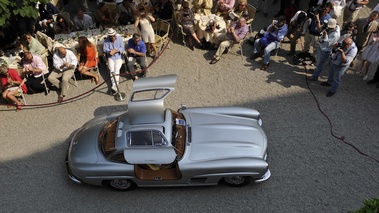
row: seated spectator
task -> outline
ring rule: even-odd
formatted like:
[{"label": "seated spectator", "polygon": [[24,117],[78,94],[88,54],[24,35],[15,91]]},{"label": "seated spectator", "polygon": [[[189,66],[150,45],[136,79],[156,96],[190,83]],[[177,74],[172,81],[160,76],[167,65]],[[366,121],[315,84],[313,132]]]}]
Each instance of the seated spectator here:
[{"label": "seated spectator", "polygon": [[329,59],[332,52],[334,46],[338,45],[338,41],[340,37],[340,31],[338,26],[337,25],[337,21],[334,19],[329,19],[326,30],[322,31],[321,35],[320,35],[318,40],[317,57],[317,61],[316,66],[313,72],[312,76],[310,80],[313,81],[317,81],[323,69],[325,62]]},{"label": "seated spectator", "polygon": [[193,3],[192,11],[196,14],[208,15],[212,13],[211,10],[213,6],[213,1],[211,0],[194,0]]},{"label": "seated spectator", "polygon": [[111,91],[112,89],[112,94],[116,94],[117,92],[117,86],[115,85],[119,83],[119,79],[120,69],[123,63],[122,59],[122,55],[125,49],[124,42],[121,36],[117,35],[115,30],[111,28],[110,27],[107,31],[107,36],[104,41],[104,44],[103,51],[106,55],[107,59],[107,65],[111,74],[115,74],[115,79],[111,77],[112,84]]},{"label": "seated spectator", "polygon": [[55,28],[55,33],[58,34],[67,34],[71,33],[74,29],[73,23],[71,21],[67,20],[61,15],[60,14],[57,16],[56,23],[57,21]]},{"label": "seated spectator", "polygon": [[132,1],[133,0],[124,0],[117,8],[116,22],[117,22],[121,25],[128,25],[132,23],[134,23],[134,14],[136,14],[136,12],[133,6]]},{"label": "seated spectator", "polygon": [[363,74],[363,78],[364,82],[366,79],[367,81],[369,68],[372,63],[375,63],[379,61],[379,33],[377,30],[375,33],[371,34],[368,45],[364,48],[363,52],[361,57],[362,61],[361,67],[359,71],[357,71],[357,74]]},{"label": "seated spectator", "polygon": [[273,20],[272,24],[271,25],[267,27],[267,31],[266,32],[262,38],[258,39],[254,42],[254,47],[253,51],[254,55],[250,58],[255,59],[261,56],[262,56],[261,50],[262,51],[263,49],[263,64],[261,68],[259,69],[264,70],[265,70],[269,67],[270,57],[271,52],[279,47],[280,42],[283,40],[286,35],[288,31],[288,27],[285,23],[285,18],[286,17],[282,16],[277,20]]},{"label": "seated spectator", "polygon": [[17,71],[12,69],[9,69],[7,63],[4,59],[0,59],[0,79],[3,89],[2,93],[2,97],[7,100],[12,102],[12,104],[15,104],[17,109],[18,110],[22,109],[22,102],[20,102],[17,98],[18,94],[20,94],[20,92],[26,93],[27,89],[25,85],[19,86],[22,84],[22,80],[19,75]]},{"label": "seated spectator", "polygon": [[214,59],[210,61],[210,64],[214,64],[218,62],[220,59],[226,48],[228,48],[235,44],[240,42],[246,35],[248,32],[248,26],[246,23],[246,19],[242,17],[240,18],[239,18],[237,22],[232,22],[228,28],[226,33],[218,33],[214,36],[216,36],[216,45],[220,44],[214,56],[213,55]]},{"label": "seated spectator", "polygon": [[[49,75],[48,79],[51,83],[53,85],[58,89],[60,89],[60,94],[59,94],[57,102],[60,103],[62,102],[64,98],[67,94],[67,89],[69,85],[69,84],[68,80],[73,77],[77,63],[77,59],[75,55],[71,50],[67,50],[63,47],[59,47],[57,51],[54,53],[53,57],[53,61],[54,69],[50,75]],[[62,81],[59,80],[59,78],[62,78]]]},{"label": "seated spectator", "polygon": [[98,5],[96,13],[96,16],[100,26],[106,27],[110,27],[114,24],[112,16],[112,12],[110,10],[105,4],[104,2],[100,2]]},{"label": "seated spectator", "polygon": [[40,19],[41,21],[44,20],[51,20],[49,21],[53,22],[53,15],[59,13],[58,9],[51,3],[49,2],[45,4],[46,3],[42,3],[44,2],[40,3],[38,7]]},{"label": "seated spectator", "polygon": [[24,51],[28,51],[32,53],[32,54],[41,55],[45,54],[48,50],[36,39],[29,33],[27,33],[23,35],[23,39],[21,41],[21,49]]},{"label": "seated spectator", "polygon": [[170,0],[159,0],[159,2],[155,5],[154,10],[154,14],[159,18],[165,20],[169,20],[172,18],[173,12],[173,6]]},{"label": "seated spectator", "polygon": [[135,23],[134,22],[135,27],[139,29],[143,40],[146,46],[147,50],[147,54],[152,55],[151,52],[151,48],[152,46],[155,55],[153,56],[157,56],[158,54],[155,43],[155,33],[152,24],[155,20],[151,13],[148,12],[146,8],[144,3],[140,3],[138,6],[138,15],[137,15]]},{"label": "seated spectator", "polygon": [[[146,73],[147,64],[145,63],[147,62],[146,57],[146,47],[143,41],[141,41],[141,37],[139,34],[135,33],[132,38],[128,40],[128,47],[127,52],[128,60],[127,64],[128,70],[132,75],[135,81],[139,77],[144,77]],[[135,63],[141,64],[140,65],[142,70],[143,71],[136,74],[135,71]]]},{"label": "seated spectator", "polygon": [[239,17],[243,17],[247,20],[249,20],[249,15],[248,10],[246,4],[247,6],[247,0],[239,0],[237,6],[235,7],[233,12],[238,16],[237,18],[232,21],[236,21]]},{"label": "seated spectator", "polygon": [[21,49],[25,52],[29,52],[36,55],[39,55],[42,59],[46,66],[47,68],[48,66],[48,62],[47,58],[48,54],[49,53],[47,48],[40,43],[37,39],[33,37],[30,33],[26,33],[23,37],[23,40],[21,40],[21,46],[20,44]]},{"label": "seated spectator", "polygon": [[51,38],[54,39],[55,31],[55,22],[51,21],[53,20],[48,20],[44,19],[36,23],[36,30],[41,32],[45,34]]},{"label": "seated spectator", "polygon": [[301,37],[303,30],[304,22],[305,24],[307,14],[303,11],[299,10],[292,18],[289,25],[288,29],[288,33],[287,36],[290,41],[290,53],[289,51],[288,55],[294,55],[295,53],[297,40]]},{"label": "seated spectator", "polygon": [[[197,36],[194,27],[195,23],[194,22],[194,15],[192,11],[189,7],[189,2],[187,1],[183,1],[183,8],[179,13],[179,18],[178,16],[179,21],[183,27],[183,31],[187,34],[192,36],[193,39],[197,42],[199,46],[202,46],[202,44],[198,37]],[[194,51],[192,39],[190,37],[189,40],[189,48]]]},{"label": "seated spectator", "polygon": [[49,72],[45,64],[42,59],[39,55],[34,55],[30,52],[24,52],[24,57],[22,61],[23,67],[23,71],[24,73],[27,78],[26,85],[28,89],[28,94],[31,94],[43,92],[48,92],[45,87],[46,86],[47,88],[51,85],[47,83],[49,82],[43,82],[43,80],[47,78]]},{"label": "seated spectator", "polygon": [[95,28],[95,26],[94,21],[93,21],[91,16],[87,14],[86,14],[81,10],[79,9],[77,12],[77,13],[73,20],[74,24],[75,27],[77,31],[88,30],[86,29],[91,29]]},{"label": "seated spectator", "polygon": [[221,16],[225,19],[223,20],[227,20],[229,15],[229,12],[231,12],[234,6],[235,2],[235,0],[219,0],[217,1],[216,10],[216,14],[217,16]]},{"label": "seated spectator", "polygon": [[95,82],[97,85],[99,82],[99,76],[90,72],[91,69],[96,66],[98,62],[96,56],[96,51],[95,46],[86,38],[88,37],[81,36],[78,41],[79,45],[79,49],[78,58],[79,64],[78,71],[82,74],[91,77]]}]

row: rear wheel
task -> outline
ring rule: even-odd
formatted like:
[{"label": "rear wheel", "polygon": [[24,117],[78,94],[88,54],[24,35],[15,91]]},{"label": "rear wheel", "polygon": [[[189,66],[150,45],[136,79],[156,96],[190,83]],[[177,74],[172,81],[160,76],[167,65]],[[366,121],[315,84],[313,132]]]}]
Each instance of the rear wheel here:
[{"label": "rear wheel", "polygon": [[134,182],[127,179],[113,179],[115,180],[110,180],[105,182],[109,187],[115,190],[122,191],[127,191],[132,189],[136,187],[136,184]]},{"label": "rear wheel", "polygon": [[225,183],[230,186],[239,187],[245,186],[245,185],[249,184],[252,178],[249,176],[228,176],[223,178],[224,183]]}]

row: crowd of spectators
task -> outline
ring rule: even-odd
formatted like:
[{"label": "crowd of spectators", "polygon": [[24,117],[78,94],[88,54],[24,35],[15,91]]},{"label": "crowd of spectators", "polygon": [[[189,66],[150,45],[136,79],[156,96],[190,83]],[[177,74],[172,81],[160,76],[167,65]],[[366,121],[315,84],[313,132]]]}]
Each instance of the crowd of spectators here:
[{"label": "crowd of spectators", "polygon": [[[218,62],[224,52],[245,39],[249,31],[248,20],[250,16],[246,0],[218,0],[214,5],[212,1],[204,0],[194,0],[192,5],[187,1],[179,1],[159,0],[155,3],[142,1],[138,3],[129,0],[125,0],[112,11],[105,2],[100,2],[93,13],[88,13],[78,8],[72,22],[69,17],[62,15],[52,3],[39,4],[39,20],[21,19],[17,20],[18,30],[12,25],[0,28],[1,48],[5,51],[19,47],[23,53],[23,58],[21,62],[23,69],[22,76],[27,77],[24,91],[29,93],[44,92],[48,93],[51,87],[55,87],[58,91],[58,102],[62,102],[67,93],[68,80],[73,76],[75,71],[79,71],[82,75],[90,77],[97,85],[100,81],[99,75],[91,72],[98,62],[95,47],[85,36],[79,38],[78,54],[62,47],[50,53],[52,56],[53,66],[49,67],[47,56],[50,50],[33,36],[37,30],[52,38],[58,33],[68,34],[75,31],[80,31],[98,27],[107,28],[104,44],[104,51],[108,68],[116,77],[112,79],[111,91],[116,94],[123,54],[126,53],[127,71],[131,73],[133,79],[145,76],[145,72],[136,74],[135,69],[136,63],[144,70],[147,66],[146,56],[156,57],[158,53],[155,43],[155,33],[153,29],[153,23],[159,18],[167,21],[178,20],[189,40],[189,48],[195,50],[191,40],[195,40],[198,47],[205,49],[206,42],[197,36],[195,22],[195,14],[202,15],[209,15],[213,12],[224,19],[226,23],[225,32],[213,33],[216,24],[210,28],[213,37],[211,46],[212,51],[216,50],[210,64],[214,64]],[[283,0],[279,2],[281,9],[261,36],[253,41],[253,60],[263,56],[262,70],[268,70],[271,53],[278,49],[283,41],[288,38],[291,44],[288,56],[296,54],[296,47],[300,38],[304,37],[304,45],[302,51],[312,52],[317,59],[316,67],[310,80],[317,81],[324,68],[325,61],[331,60],[327,83],[322,81],[321,86],[330,86],[328,97],[335,94],[345,72],[352,64],[358,53],[362,51],[362,64],[357,74],[363,74],[363,80],[367,80],[370,65],[379,61],[379,35],[378,31],[379,3],[368,18],[358,18],[359,10],[370,2],[367,0],[347,0],[345,5],[340,4],[345,1],[329,0],[309,1],[308,10],[298,10],[300,1],[288,0]],[[12,71],[6,72],[4,62],[1,74],[3,78],[7,77],[3,85],[6,90],[3,97],[18,105],[23,104],[14,100],[9,89],[9,82],[22,84]],[[112,28],[113,26],[134,24],[139,33],[134,34],[125,46],[123,39]],[[263,6],[264,17],[268,17],[267,8],[270,3],[274,4],[278,2],[266,0],[260,3],[259,11]],[[368,81],[369,84],[379,82],[378,72],[373,80]],[[337,17],[342,17],[343,22],[342,26],[338,26],[336,21]],[[343,13],[339,10],[344,6]],[[174,19],[175,14],[179,15]],[[177,14],[173,12],[179,10]]]}]

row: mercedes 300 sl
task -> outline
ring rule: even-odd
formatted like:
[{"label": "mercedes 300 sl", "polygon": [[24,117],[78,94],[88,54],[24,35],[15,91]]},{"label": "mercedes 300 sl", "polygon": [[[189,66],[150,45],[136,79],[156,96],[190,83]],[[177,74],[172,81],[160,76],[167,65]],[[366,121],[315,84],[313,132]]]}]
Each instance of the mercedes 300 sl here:
[{"label": "mercedes 300 sl", "polygon": [[70,140],[66,161],[67,172],[70,179],[78,183],[85,183],[99,186],[106,185],[116,190],[129,190],[136,187],[217,185],[220,181],[232,186],[243,186],[252,181],[259,182],[267,180],[271,175],[267,161],[267,138],[262,128],[262,120],[258,111],[253,109],[238,107],[216,107],[188,108],[184,105],[177,111],[165,108],[164,100],[174,89],[177,75],[166,75],[158,77],[140,78],[133,83],[133,91],[128,102],[128,111],[110,114],[94,118],[85,124],[75,132]]}]

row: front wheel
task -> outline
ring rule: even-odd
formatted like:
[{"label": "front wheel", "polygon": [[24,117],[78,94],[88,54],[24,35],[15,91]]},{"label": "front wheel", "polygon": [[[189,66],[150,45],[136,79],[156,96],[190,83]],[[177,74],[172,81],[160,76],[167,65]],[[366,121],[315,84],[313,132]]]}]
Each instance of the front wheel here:
[{"label": "front wheel", "polygon": [[237,187],[241,187],[246,185],[249,184],[252,178],[249,176],[228,176],[223,178],[224,183],[225,183],[230,186]]},{"label": "front wheel", "polygon": [[120,191],[127,191],[132,189],[136,187],[136,184],[134,182],[127,179],[113,179],[115,180],[110,180],[105,182],[106,185],[115,190]]}]

